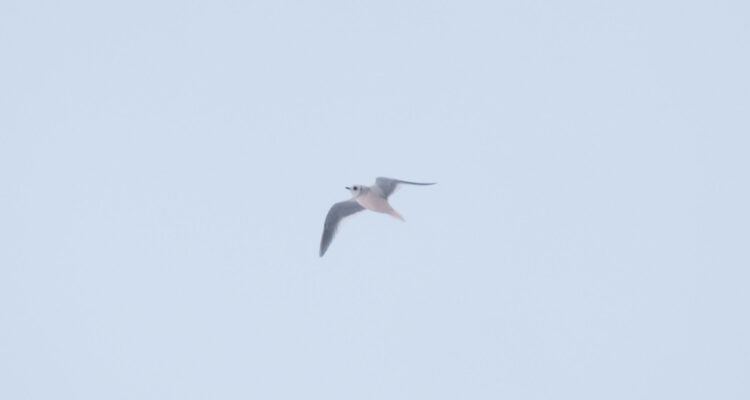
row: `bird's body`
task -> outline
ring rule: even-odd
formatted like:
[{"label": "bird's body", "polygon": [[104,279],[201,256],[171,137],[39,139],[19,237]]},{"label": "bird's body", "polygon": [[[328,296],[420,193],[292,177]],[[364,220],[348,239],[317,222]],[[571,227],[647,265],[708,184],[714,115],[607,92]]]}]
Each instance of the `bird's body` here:
[{"label": "bird's body", "polygon": [[405,221],[401,215],[397,211],[392,208],[387,199],[383,196],[381,191],[375,188],[370,188],[366,191],[354,197],[354,200],[366,209],[376,212],[385,213],[403,221]]},{"label": "bird's body", "polygon": [[321,258],[324,255],[334,236],[341,220],[360,211],[367,209],[375,212],[384,213],[392,216],[404,222],[404,219],[396,210],[392,208],[388,201],[388,197],[395,191],[399,184],[422,185],[431,185],[435,183],[421,183],[404,181],[388,178],[378,177],[374,185],[370,186],[360,185],[354,185],[351,187],[346,187],[352,194],[352,199],[334,204],[329,211],[325,221],[324,228],[321,240],[320,253]]}]

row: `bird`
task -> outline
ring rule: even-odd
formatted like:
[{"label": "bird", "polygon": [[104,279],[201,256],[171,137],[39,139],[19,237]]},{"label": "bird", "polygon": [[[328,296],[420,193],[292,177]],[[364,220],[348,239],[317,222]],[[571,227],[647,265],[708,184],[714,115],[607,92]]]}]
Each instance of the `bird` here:
[{"label": "bird", "polygon": [[388,199],[400,185],[406,184],[411,185],[433,185],[436,183],[423,183],[407,181],[383,177],[378,177],[372,186],[358,184],[344,187],[352,193],[351,199],[335,203],[330,209],[326,217],[320,245],[319,257],[323,257],[331,243],[337,231],[339,225],[342,220],[365,209],[390,215],[395,218],[405,222],[403,217],[394,209],[389,204]]}]

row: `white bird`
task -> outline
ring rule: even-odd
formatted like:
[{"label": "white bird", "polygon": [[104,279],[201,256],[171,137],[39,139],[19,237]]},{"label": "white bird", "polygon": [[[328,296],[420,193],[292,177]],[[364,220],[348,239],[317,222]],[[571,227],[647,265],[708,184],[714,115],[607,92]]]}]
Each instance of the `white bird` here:
[{"label": "white bird", "polygon": [[352,199],[336,203],[332,206],[327,215],[324,225],[320,247],[320,257],[323,256],[330,245],[340,223],[343,219],[365,209],[390,215],[405,222],[403,217],[388,204],[388,198],[396,189],[400,184],[421,185],[432,185],[436,183],[421,183],[405,181],[390,178],[378,177],[374,185],[370,186],[360,185],[355,185],[345,188],[352,193]]}]

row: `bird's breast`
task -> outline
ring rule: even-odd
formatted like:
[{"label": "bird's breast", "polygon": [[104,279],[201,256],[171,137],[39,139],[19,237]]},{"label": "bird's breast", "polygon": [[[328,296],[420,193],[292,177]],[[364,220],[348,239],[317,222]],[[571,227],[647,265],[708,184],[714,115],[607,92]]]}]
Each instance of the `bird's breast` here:
[{"label": "bird's breast", "polygon": [[373,194],[369,194],[360,196],[355,199],[360,205],[369,210],[379,212],[388,212],[391,208],[386,199]]}]

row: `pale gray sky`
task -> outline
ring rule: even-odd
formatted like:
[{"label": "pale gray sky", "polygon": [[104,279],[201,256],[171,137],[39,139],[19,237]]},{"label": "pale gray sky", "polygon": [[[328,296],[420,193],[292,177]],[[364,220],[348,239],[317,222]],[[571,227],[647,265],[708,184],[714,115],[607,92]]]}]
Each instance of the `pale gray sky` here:
[{"label": "pale gray sky", "polygon": [[[3,0],[0,9],[0,399],[750,399],[749,191],[750,7],[746,1],[374,1],[370,2],[216,1],[39,2]],[[431,187],[404,187],[390,201],[408,222],[366,212],[346,222],[324,259],[317,255],[323,220],[331,204],[349,197],[344,185],[373,182],[376,175],[439,183]]]}]

